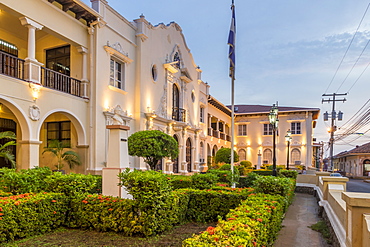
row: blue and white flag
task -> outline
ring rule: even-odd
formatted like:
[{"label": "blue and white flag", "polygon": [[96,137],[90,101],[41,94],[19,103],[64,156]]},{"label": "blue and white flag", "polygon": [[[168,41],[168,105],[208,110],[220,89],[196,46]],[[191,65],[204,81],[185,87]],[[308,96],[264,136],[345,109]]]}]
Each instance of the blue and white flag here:
[{"label": "blue and white flag", "polygon": [[235,15],[235,11],[234,0],[231,7],[232,13],[232,17],[229,35],[228,39],[229,51],[229,55],[228,55],[230,62],[230,67],[229,76],[234,79],[235,79],[235,46],[236,30]]}]

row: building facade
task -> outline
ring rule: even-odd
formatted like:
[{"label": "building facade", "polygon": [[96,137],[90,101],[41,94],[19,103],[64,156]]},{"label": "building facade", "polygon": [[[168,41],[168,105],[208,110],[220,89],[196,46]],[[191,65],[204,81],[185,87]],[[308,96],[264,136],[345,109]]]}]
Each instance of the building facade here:
[{"label": "building facade", "polygon": [[[0,131],[11,130],[17,134],[17,145],[14,150],[18,169],[48,166],[53,169],[54,157],[42,152],[49,142],[56,139],[80,154],[83,165],[72,170],[63,167],[68,172],[100,174],[104,168],[129,168],[147,169],[142,159],[127,155],[127,136],[139,130],[160,130],[174,137],[179,143],[179,157],[174,160],[164,159],[157,167],[167,173],[183,173],[198,172],[215,154],[220,147],[231,147],[231,126],[230,109],[209,94],[209,85],[202,80],[202,71],[193,59],[180,26],[176,23],[153,25],[142,16],[132,22],[128,21],[103,0],[92,0],[92,8],[77,0],[3,0],[0,5]],[[242,110],[244,106],[240,106],[236,115],[235,148],[243,159],[256,163],[260,154],[262,162],[270,163],[271,137],[269,132],[264,132],[269,107],[265,106],[258,111]],[[289,129],[294,130],[291,153],[293,163],[309,165],[312,159],[312,138],[313,122],[317,117],[318,109],[292,108],[279,110],[280,132],[278,143],[278,163],[283,165],[286,151],[282,133]]]}]

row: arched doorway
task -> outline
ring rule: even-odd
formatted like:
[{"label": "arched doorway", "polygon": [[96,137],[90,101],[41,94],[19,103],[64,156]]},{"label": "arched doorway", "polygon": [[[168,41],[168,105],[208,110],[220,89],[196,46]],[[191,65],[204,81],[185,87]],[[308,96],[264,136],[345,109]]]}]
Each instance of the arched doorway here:
[{"label": "arched doorway", "polygon": [[[179,162],[179,157],[175,158],[177,159],[172,159],[173,163],[173,173],[179,173],[179,164],[178,166]],[[178,144],[178,138],[175,134],[173,137],[176,141]]]},{"label": "arched doorway", "polygon": [[186,142],[186,156],[187,168],[188,172],[191,172],[192,170],[192,146],[190,138],[188,138]]},{"label": "arched doorway", "polygon": [[263,164],[271,164],[272,162],[272,153],[271,149],[265,149],[263,152]]}]

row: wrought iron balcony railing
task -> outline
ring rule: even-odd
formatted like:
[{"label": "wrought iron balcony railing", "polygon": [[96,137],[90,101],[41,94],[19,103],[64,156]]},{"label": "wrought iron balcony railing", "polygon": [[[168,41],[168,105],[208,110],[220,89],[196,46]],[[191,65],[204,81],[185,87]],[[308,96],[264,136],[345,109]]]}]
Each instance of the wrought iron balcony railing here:
[{"label": "wrought iron balcony railing", "polygon": [[81,82],[81,81],[73,78],[66,75],[47,68],[41,67],[41,85],[48,88],[54,89],[60,91],[80,97],[82,97]]},{"label": "wrought iron balcony railing", "polygon": [[175,107],[174,106],[172,113],[172,118],[173,120],[182,122],[186,122],[186,110],[181,108]]},{"label": "wrought iron balcony railing", "polygon": [[0,52],[0,74],[3,74],[12,77],[22,80],[24,80],[24,63],[25,61],[14,56],[1,51]]}]

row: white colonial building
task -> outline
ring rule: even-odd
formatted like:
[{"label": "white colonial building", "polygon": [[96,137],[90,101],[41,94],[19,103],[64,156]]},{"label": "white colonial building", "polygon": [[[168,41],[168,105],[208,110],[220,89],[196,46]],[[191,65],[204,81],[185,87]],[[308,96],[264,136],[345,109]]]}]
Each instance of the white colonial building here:
[{"label": "white colonial building", "polygon": [[[175,23],[152,25],[142,15],[131,23],[109,6],[106,0],[92,0],[92,8],[77,0],[2,0],[0,4],[0,131],[10,130],[16,132],[18,145],[14,149],[18,169],[47,166],[52,168],[55,161],[52,156],[42,153],[50,140],[58,139],[80,154],[84,165],[71,170],[74,172],[100,174],[104,171],[113,175],[125,167],[146,169],[144,162],[136,157],[130,157],[127,152],[127,137],[136,131],[153,129],[160,130],[174,137],[179,143],[179,157],[175,160],[164,159],[158,168],[167,173],[183,173],[196,172],[209,161],[220,147],[231,147],[231,126],[230,109],[209,94],[210,86],[202,81],[202,70],[194,61],[179,25]],[[235,148],[242,158],[256,164],[260,153],[264,163],[271,163],[271,139],[267,120],[268,106],[240,106],[236,113]],[[291,149],[292,163],[312,166],[312,141],[314,122],[320,109],[281,107],[279,113],[278,164],[284,164],[286,148],[283,137],[289,128],[294,131]],[[69,172],[69,167],[63,167]]]}]

